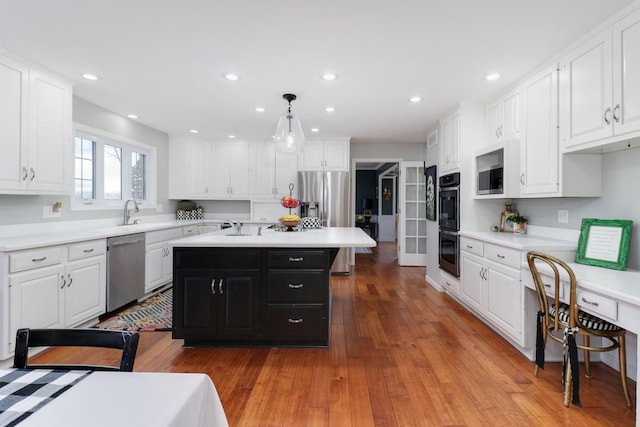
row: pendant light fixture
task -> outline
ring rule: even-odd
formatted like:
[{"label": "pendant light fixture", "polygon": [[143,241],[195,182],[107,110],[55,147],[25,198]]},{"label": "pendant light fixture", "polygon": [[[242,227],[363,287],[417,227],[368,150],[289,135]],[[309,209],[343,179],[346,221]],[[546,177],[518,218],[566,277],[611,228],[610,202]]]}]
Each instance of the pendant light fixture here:
[{"label": "pendant light fixture", "polygon": [[276,150],[285,153],[298,154],[302,151],[305,139],[303,131],[298,117],[292,114],[291,109],[291,102],[297,99],[296,94],[283,94],[282,98],[289,102],[287,113],[286,113],[280,117],[274,138],[276,142]]}]

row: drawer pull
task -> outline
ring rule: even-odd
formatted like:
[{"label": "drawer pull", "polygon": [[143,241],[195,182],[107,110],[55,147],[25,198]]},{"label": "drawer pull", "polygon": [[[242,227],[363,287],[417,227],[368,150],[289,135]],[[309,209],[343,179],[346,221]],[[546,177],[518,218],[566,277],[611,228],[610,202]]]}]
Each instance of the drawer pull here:
[{"label": "drawer pull", "polygon": [[290,257],[287,259],[291,262],[301,262],[305,259],[302,257]]},{"label": "drawer pull", "polygon": [[224,293],[223,288],[223,279],[220,279],[219,286],[219,294],[223,295],[222,294]]},{"label": "drawer pull", "polygon": [[289,323],[294,324],[298,324],[303,323],[304,318],[293,319],[289,318],[288,321]]},{"label": "drawer pull", "polygon": [[298,284],[291,284],[291,283],[287,286],[291,289],[299,289],[303,288],[304,285],[302,283]]},{"label": "drawer pull", "polygon": [[215,279],[216,278],[212,279],[211,284],[211,294],[215,295],[216,294],[215,289]]},{"label": "drawer pull", "polygon": [[497,257],[501,259],[505,259],[505,256],[500,254],[496,254]]},{"label": "drawer pull", "polygon": [[86,253],[90,253],[94,251],[94,248],[90,248],[92,249],[86,249],[82,252]]},{"label": "drawer pull", "polygon": [[597,302],[590,301],[582,297],[581,299],[584,303],[597,307],[599,306],[599,303]]},{"label": "drawer pull", "polygon": [[44,257],[38,258],[36,258],[32,259],[32,262],[40,262],[46,260],[47,258],[45,255]]},{"label": "drawer pull", "polygon": [[473,246],[471,245],[467,245],[465,246],[469,249],[473,249]]}]

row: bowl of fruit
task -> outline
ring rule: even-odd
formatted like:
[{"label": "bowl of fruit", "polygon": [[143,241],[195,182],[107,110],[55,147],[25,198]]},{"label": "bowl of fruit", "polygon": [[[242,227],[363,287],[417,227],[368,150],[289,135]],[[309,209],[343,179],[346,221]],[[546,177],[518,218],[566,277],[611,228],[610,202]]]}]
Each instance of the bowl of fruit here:
[{"label": "bowl of fruit", "polygon": [[300,222],[300,218],[298,215],[294,214],[288,214],[290,215],[285,215],[281,217],[280,218],[280,223],[284,226],[288,227],[288,231],[292,231],[294,227],[297,227]]},{"label": "bowl of fruit", "polygon": [[281,205],[286,208],[297,208],[299,204],[299,201],[295,199],[290,195],[286,195],[281,197]]}]

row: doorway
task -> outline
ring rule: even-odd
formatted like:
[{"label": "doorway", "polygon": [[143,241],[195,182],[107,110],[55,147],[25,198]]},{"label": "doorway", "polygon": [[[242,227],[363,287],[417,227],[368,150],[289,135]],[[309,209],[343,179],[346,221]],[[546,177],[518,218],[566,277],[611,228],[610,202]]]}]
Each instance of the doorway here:
[{"label": "doorway", "polygon": [[[352,224],[362,228],[374,238],[379,245],[371,250],[375,252],[384,252],[387,263],[397,264],[397,256],[394,255],[390,261],[388,255],[397,253],[397,218],[398,172],[401,159],[391,158],[374,159],[352,159],[352,205]],[[351,250],[351,265],[355,264],[355,258],[356,250]]]}]

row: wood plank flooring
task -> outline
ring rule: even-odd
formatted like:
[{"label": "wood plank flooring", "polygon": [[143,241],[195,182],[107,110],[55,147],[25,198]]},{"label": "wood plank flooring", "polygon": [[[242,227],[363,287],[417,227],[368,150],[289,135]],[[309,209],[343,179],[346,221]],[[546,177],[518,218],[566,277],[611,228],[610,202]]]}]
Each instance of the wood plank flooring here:
[{"label": "wood plank flooring", "polygon": [[[172,340],[169,332],[143,332],[134,371],[199,372],[208,374],[215,383],[231,426],[538,426],[542,425],[617,426],[635,426],[635,408],[626,408],[617,372],[600,363],[593,364],[593,379],[581,378],[581,397],[584,407],[563,407],[559,363],[548,363],[537,379],[532,374],[533,364],[500,337],[446,295],[436,291],[424,281],[424,268],[398,267],[395,258],[395,245],[383,243],[370,254],[358,254],[356,267],[350,276],[334,276],[332,280],[333,299],[330,348],[240,348],[182,349],[182,340]],[[35,358],[41,360],[71,361],[80,359],[88,363],[104,363],[115,360],[110,351],[49,350]],[[630,383],[635,403],[635,381]]]}]

